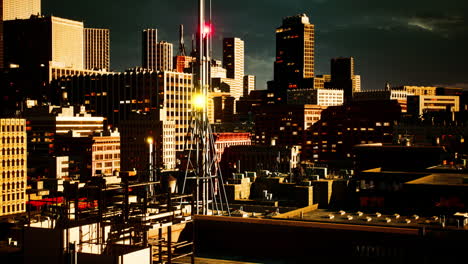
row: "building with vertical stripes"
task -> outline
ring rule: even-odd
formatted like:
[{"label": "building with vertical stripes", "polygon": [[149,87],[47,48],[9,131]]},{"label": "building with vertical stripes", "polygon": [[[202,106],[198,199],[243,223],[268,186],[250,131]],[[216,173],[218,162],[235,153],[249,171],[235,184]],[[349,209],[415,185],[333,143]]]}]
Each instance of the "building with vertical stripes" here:
[{"label": "building with vertical stripes", "polygon": [[101,70],[110,71],[110,29],[86,28],[84,30],[84,63],[85,69],[94,70]]}]

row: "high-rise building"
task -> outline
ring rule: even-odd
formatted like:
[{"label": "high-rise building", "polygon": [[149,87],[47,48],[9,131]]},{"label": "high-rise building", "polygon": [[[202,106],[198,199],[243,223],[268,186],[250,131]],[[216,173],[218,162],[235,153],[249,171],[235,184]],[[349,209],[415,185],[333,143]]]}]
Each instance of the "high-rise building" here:
[{"label": "high-rise building", "polygon": [[287,89],[304,88],[311,88],[313,84],[314,70],[314,25],[310,23],[307,14],[300,14],[298,15],[284,18],[281,26],[276,29],[276,57],[274,65],[274,77],[275,85],[279,91],[279,96],[284,96]]},{"label": "high-rise building", "polygon": [[354,67],[354,57],[350,57],[346,58],[340,57],[338,58],[333,58],[331,61],[331,84],[333,88],[343,89],[344,91],[345,102],[351,101],[353,90]]},{"label": "high-rise building", "polygon": [[163,71],[173,71],[173,44],[163,41],[158,42],[158,38],[157,29],[147,29],[143,31],[143,42],[142,40],[143,48],[143,68],[154,70]]},{"label": "high-rise building", "polygon": [[150,69],[156,69],[157,65],[156,65],[157,43],[158,37],[158,33],[157,29],[145,29],[142,33],[142,60],[143,68]]},{"label": "high-rise building", "polygon": [[27,19],[29,19],[33,15],[41,15],[41,0],[0,0],[2,8],[3,20]]},{"label": "high-rise building", "polygon": [[157,43],[156,64],[156,69],[154,70],[163,71],[172,71],[174,70],[173,65],[173,44],[165,41],[161,41]]},{"label": "high-rise building", "polygon": [[230,93],[236,100],[243,96],[243,89],[244,67],[244,41],[239,38],[224,38],[223,43],[223,66],[226,70],[226,78],[222,78],[214,83],[224,83],[226,87],[229,87],[228,90],[221,89],[221,91],[225,91]]},{"label": "high-rise building", "polygon": [[339,89],[325,89],[322,88],[318,89],[296,89],[288,90],[287,96],[287,100],[288,104],[308,104],[324,106],[331,106],[342,105],[344,101],[343,90]]},{"label": "high-rise building", "polygon": [[86,28],[84,30],[84,65],[86,69],[95,70],[102,70],[109,71],[110,67],[110,29]]},{"label": "high-rise building", "polygon": [[227,78],[235,79],[239,80],[243,79],[244,75],[244,41],[239,38],[224,38],[223,43],[223,66],[226,70],[226,74]]},{"label": "high-rise building", "polygon": [[27,178],[26,167],[27,154],[26,141],[26,120],[22,119],[0,119],[0,175],[0,189],[2,194],[0,197],[0,216],[22,213],[26,211],[25,205],[26,201],[26,182]]},{"label": "high-rise building", "polygon": [[256,84],[256,77],[253,75],[246,75],[244,76],[243,87],[243,96],[246,97],[250,94],[251,91],[255,90]]},{"label": "high-rise building", "polygon": [[52,16],[44,17],[39,17],[35,16],[30,19],[14,20],[4,22],[5,65],[15,64],[26,68],[56,66],[77,69],[83,69],[83,53],[84,33],[83,22],[75,21]]}]

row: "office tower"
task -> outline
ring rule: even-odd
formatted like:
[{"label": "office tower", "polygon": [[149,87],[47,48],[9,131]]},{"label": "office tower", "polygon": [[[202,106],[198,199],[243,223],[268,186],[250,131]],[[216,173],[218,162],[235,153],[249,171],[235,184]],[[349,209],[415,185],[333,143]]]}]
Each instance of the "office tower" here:
[{"label": "office tower", "polygon": [[220,90],[228,92],[237,100],[243,95],[243,88],[244,66],[244,41],[238,38],[223,38],[223,66],[226,70],[226,78],[222,78],[219,80],[221,84],[224,83],[226,87],[229,87],[227,91],[222,89]]},{"label": "office tower", "polygon": [[239,80],[243,79],[244,73],[244,41],[238,38],[224,38],[223,43],[223,66],[226,70],[226,74],[227,78]]},{"label": "office tower", "polygon": [[158,34],[157,29],[145,29],[142,33],[142,43],[143,47],[142,54],[142,60],[143,68],[150,69],[156,69],[157,65],[156,64],[157,44]]},{"label": "office tower", "polygon": [[29,19],[33,15],[41,15],[41,0],[0,0],[2,7],[3,20],[27,19]]},{"label": "office tower", "polygon": [[210,66],[211,73],[210,71],[211,78],[227,78],[227,71],[222,65],[222,61],[216,60],[213,59],[211,62],[211,68]]},{"label": "office tower", "polygon": [[331,61],[331,84],[333,88],[339,89],[343,89],[344,91],[345,102],[349,102],[351,100],[353,91],[353,87],[354,67],[354,61],[353,57],[345,58],[341,57],[339,58],[333,58]]},{"label": "office tower", "polygon": [[2,194],[0,197],[0,216],[22,213],[26,211],[25,205],[26,201],[26,182],[27,178],[26,167],[27,154],[26,143],[26,120],[22,119],[0,119],[0,175],[0,187]]},{"label": "office tower", "polygon": [[249,96],[250,92],[254,90],[255,90],[256,84],[256,77],[253,75],[246,75],[244,76],[243,85],[243,96],[245,97]]},{"label": "office tower", "polygon": [[84,28],[84,63],[85,69],[96,70],[102,70],[109,71],[110,67],[110,29]]},{"label": "office tower", "polygon": [[305,88],[311,88],[313,84],[314,70],[314,25],[309,23],[309,19],[306,14],[301,14],[284,18],[281,26],[276,29],[276,59],[274,65],[274,78],[275,86],[279,93],[279,96],[285,96],[286,89]]},{"label": "office tower", "polygon": [[156,48],[157,51],[156,56],[156,70],[161,71],[173,71],[173,45],[174,44],[163,41],[161,41],[157,43]]},{"label": "office tower", "polygon": [[32,17],[32,19],[4,21],[4,28],[5,61],[6,65],[15,64],[22,68],[58,66],[76,69],[83,69],[83,41],[84,29],[83,31],[83,22],[75,21],[52,16],[46,17]]}]

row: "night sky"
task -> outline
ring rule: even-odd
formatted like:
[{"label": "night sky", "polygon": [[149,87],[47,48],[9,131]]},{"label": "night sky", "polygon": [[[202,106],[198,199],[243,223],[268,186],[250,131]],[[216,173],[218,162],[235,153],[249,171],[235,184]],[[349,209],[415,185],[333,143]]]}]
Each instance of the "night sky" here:
[{"label": "night sky", "polygon": [[[302,13],[306,13],[316,28],[315,46],[316,58],[315,62],[316,74],[329,74],[329,62],[332,57],[351,56],[355,58],[356,74],[361,74],[363,89],[383,89],[387,80],[393,85],[436,85],[468,88],[468,1],[458,0],[397,0],[387,1],[365,0],[235,0],[213,0],[213,13],[215,29],[214,45],[215,57],[221,59],[222,37],[240,37],[245,41],[246,57],[246,74],[253,74],[257,76],[257,89],[266,88],[266,81],[273,79],[273,64],[275,53],[275,28],[280,26],[283,17]],[[186,31],[186,46],[190,51],[190,36],[196,25],[197,0],[81,0],[77,1],[61,0],[42,0],[42,14],[84,21],[86,27],[111,28],[111,68],[116,71],[122,71],[127,68],[141,66],[141,31],[146,28],[157,28],[159,32],[159,39],[174,43],[174,55],[177,51],[178,25],[184,23]]]}]

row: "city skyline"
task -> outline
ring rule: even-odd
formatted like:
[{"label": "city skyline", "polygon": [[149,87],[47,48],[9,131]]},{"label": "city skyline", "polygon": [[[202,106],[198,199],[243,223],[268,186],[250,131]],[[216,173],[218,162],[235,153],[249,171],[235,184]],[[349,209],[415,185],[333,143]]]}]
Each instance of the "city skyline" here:
[{"label": "city skyline", "polygon": [[[424,5],[400,1],[374,4],[369,4],[363,0],[351,3],[330,0],[304,1],[296,0],[285,3],[281,1],[269,1],[266,13],[263,2],[249,3],[245,1],[238,1],[235,5],[213,1],[214,27],[214,54],[217,59],[222,58],[222,38],[227,37],[239,37],[245,41],[246,51],[246,72],[256,75],[259,89],[266,88],[266,81],[273,79],[273,65],[275,53],[275,29],[280,26],[283,17],[306,13],[316,28],[316,58],[315,62],[316,74],[327,74],[330,70],[330,59],[334,57],[354,57],[356,61],[356,73],[362,75],[363,90],[383,89],[387,80],[393,85],[430,85],[453,86],[468,88],[468,78],[464,71],[464,61],[468,56],[468,52],[463,48],[468,42],[466,14],[467,4],[449,0],[442,6],[438,6],[436,1],[425,1]],[[105,1],[90,4],[87,0],[78,2],[71,9],[70,4],[54,0],[43,2],[43,13],[84,21],[88,27],[111,28],[111,69],[121,71],[127,68],[140,65],[141,51],[140,31],[145,28],[157,28],[159,32],[159,39],[177,44],[179,24],[184,24],[186,28],[187,49],[190,50],[190,33],[194,31],[196,20],[193,10],[197,10],[195,3],[184,1],[158,2],[144,1],[137,6],[123,1],[113,1],[112,5]],[[95,11],[107,7],[107,12],[90,12],[89,6],[93,6]]]}]

